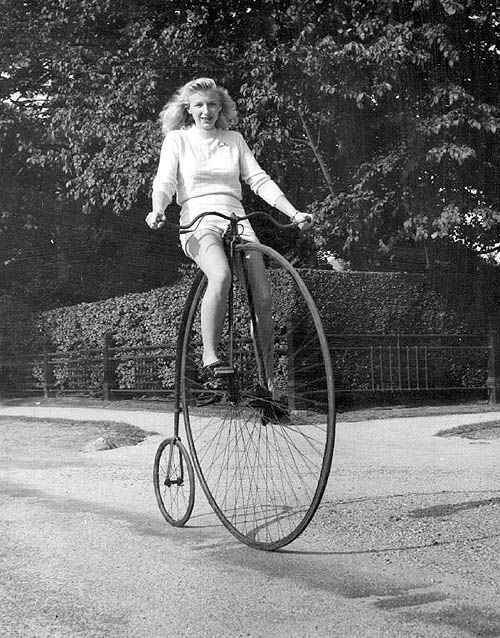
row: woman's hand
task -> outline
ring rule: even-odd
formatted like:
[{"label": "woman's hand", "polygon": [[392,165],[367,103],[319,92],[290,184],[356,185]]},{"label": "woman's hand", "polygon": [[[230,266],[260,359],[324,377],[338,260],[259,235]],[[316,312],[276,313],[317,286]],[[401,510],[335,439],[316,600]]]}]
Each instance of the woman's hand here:
[{"label": "woman's hand", "polygon": [[302,230],[310,228],[314,221],[313,217],[311,214],[299,212],[296,212],[291,219],[292,223],[298,226],[300,230]]},{"label": "woman's hand", "polygon": [[148,214],[145,220],[148,226],[152,229],[156,229],[161,228],[165,224],[166,218],[165,214],[161,212],[155,212],[153,211]]}]

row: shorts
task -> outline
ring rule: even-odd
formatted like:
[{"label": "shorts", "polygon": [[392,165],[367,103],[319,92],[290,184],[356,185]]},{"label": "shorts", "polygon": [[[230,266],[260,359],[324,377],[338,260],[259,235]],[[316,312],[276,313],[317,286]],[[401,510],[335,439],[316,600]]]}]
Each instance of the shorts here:
[{"label": "shorts", "polygon": [[[196,226],[195,230],[185,233],[180,234],[180,239],[182,250],[190,259],[194,259],[192,252],[189,247],[190,241],[208,233],[218,235],[221,239],[229,226],[229,222],[217,216],[206,216]],[[240,237],[243,241],[260,243],[250,223],[246,218],[237,223]]]}]

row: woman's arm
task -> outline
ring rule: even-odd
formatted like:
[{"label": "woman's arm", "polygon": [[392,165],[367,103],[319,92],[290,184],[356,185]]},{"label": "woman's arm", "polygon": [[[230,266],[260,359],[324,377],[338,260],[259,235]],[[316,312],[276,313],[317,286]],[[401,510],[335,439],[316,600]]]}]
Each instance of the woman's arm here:
[{"label": "woman's arm", "polygon": [[149,227],[153,229],[161,228],[166,221],[165,210],[170,203],[172,198],[162,191],[158,190],[153,190],[152,195],[152,212],[148,214],[145,220]]},{"label": "woman's arm", "polygon": [[239,163],[240,175],[244,182],[248,184],[252,191],[270,205],[274,206],[277,200],[284,195],[280,188],[260,166],[241,134],[236,133],[239,150]]},{"label": "woman's arm", "polygon": [[179,154],[177,141],[177,137],[171,133],[165,137],[162,145],[157,173],[153,181],[152,196],[152,211],[146,218],[146,223],[153,229],[159,228],[165,224],[165,216],[164,211],[171,202],[177,187],[177,177],[179,158]]},{"label": "woman's arm", "polygon": [[297,210],[284,195],[280,195],[274,204],[274,207],[281,212],[289,217],[291,221],[297,225],[302,230],[310,227],[313,222],[313,216],[307,213],[303,213]]},{"label": "woman's arm", "polygon": [[313,220],[312,215],[300,212],[289,201],[278,186],[260,166],[243,138],[240,135],[240,170],[242,178],[256,194],[269,204],[287,216],[302,229],[309,227]]}]

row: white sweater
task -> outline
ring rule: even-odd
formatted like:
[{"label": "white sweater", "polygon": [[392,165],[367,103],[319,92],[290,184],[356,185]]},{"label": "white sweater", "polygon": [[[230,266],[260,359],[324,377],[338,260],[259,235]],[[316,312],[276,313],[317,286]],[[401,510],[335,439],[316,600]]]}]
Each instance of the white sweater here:
[{"label": "white sweater", "polygon": [[171,203],[175,192],[177,202],[181,207],[181,224],[187,223],[200,212],[211,211],[244,215],[241,203],[242,196],[240,176],[257,195],[272,206],[283,193],[276,184],[259,165],[240,133],[228,130],[214,129],[205,131],[194,127],[171,131],[165,137],[162,145],[158,170],[153,182],[153,190],[163,192]]}]

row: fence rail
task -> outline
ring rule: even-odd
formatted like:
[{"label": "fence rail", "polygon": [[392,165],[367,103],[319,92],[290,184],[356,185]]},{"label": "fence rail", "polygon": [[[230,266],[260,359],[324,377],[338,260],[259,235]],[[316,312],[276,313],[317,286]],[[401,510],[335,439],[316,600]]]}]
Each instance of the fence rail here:
[{"label": "fence rail", "polygon": [[412,392],[458,390],[487,390],[489,362],[491,355],[491,346],[485,335],[388,334],[384,335],[344,335],[342,339],[337,335],[328,335],[335,370],[343,370],[337,380],[337,390],[344,392]]},{"label": "fence rail", "polygon": [[[416,393],[461,390],[482,391],[494,404],[500,396],[500,341],[496,330],[490,330],[489,334],[460,335],[426,334],[343,335],[335,334],[328,335],[334,370],[337,390],[342,393]],[[0,355],[0,393],[5,394],[43,394],[47,397],[56,394],[86,394],[109,399],[127,394],[173,396],[175,373],[175,344],[140,346],[114,346],[108,335],[101,348],[27,354]]]}]

